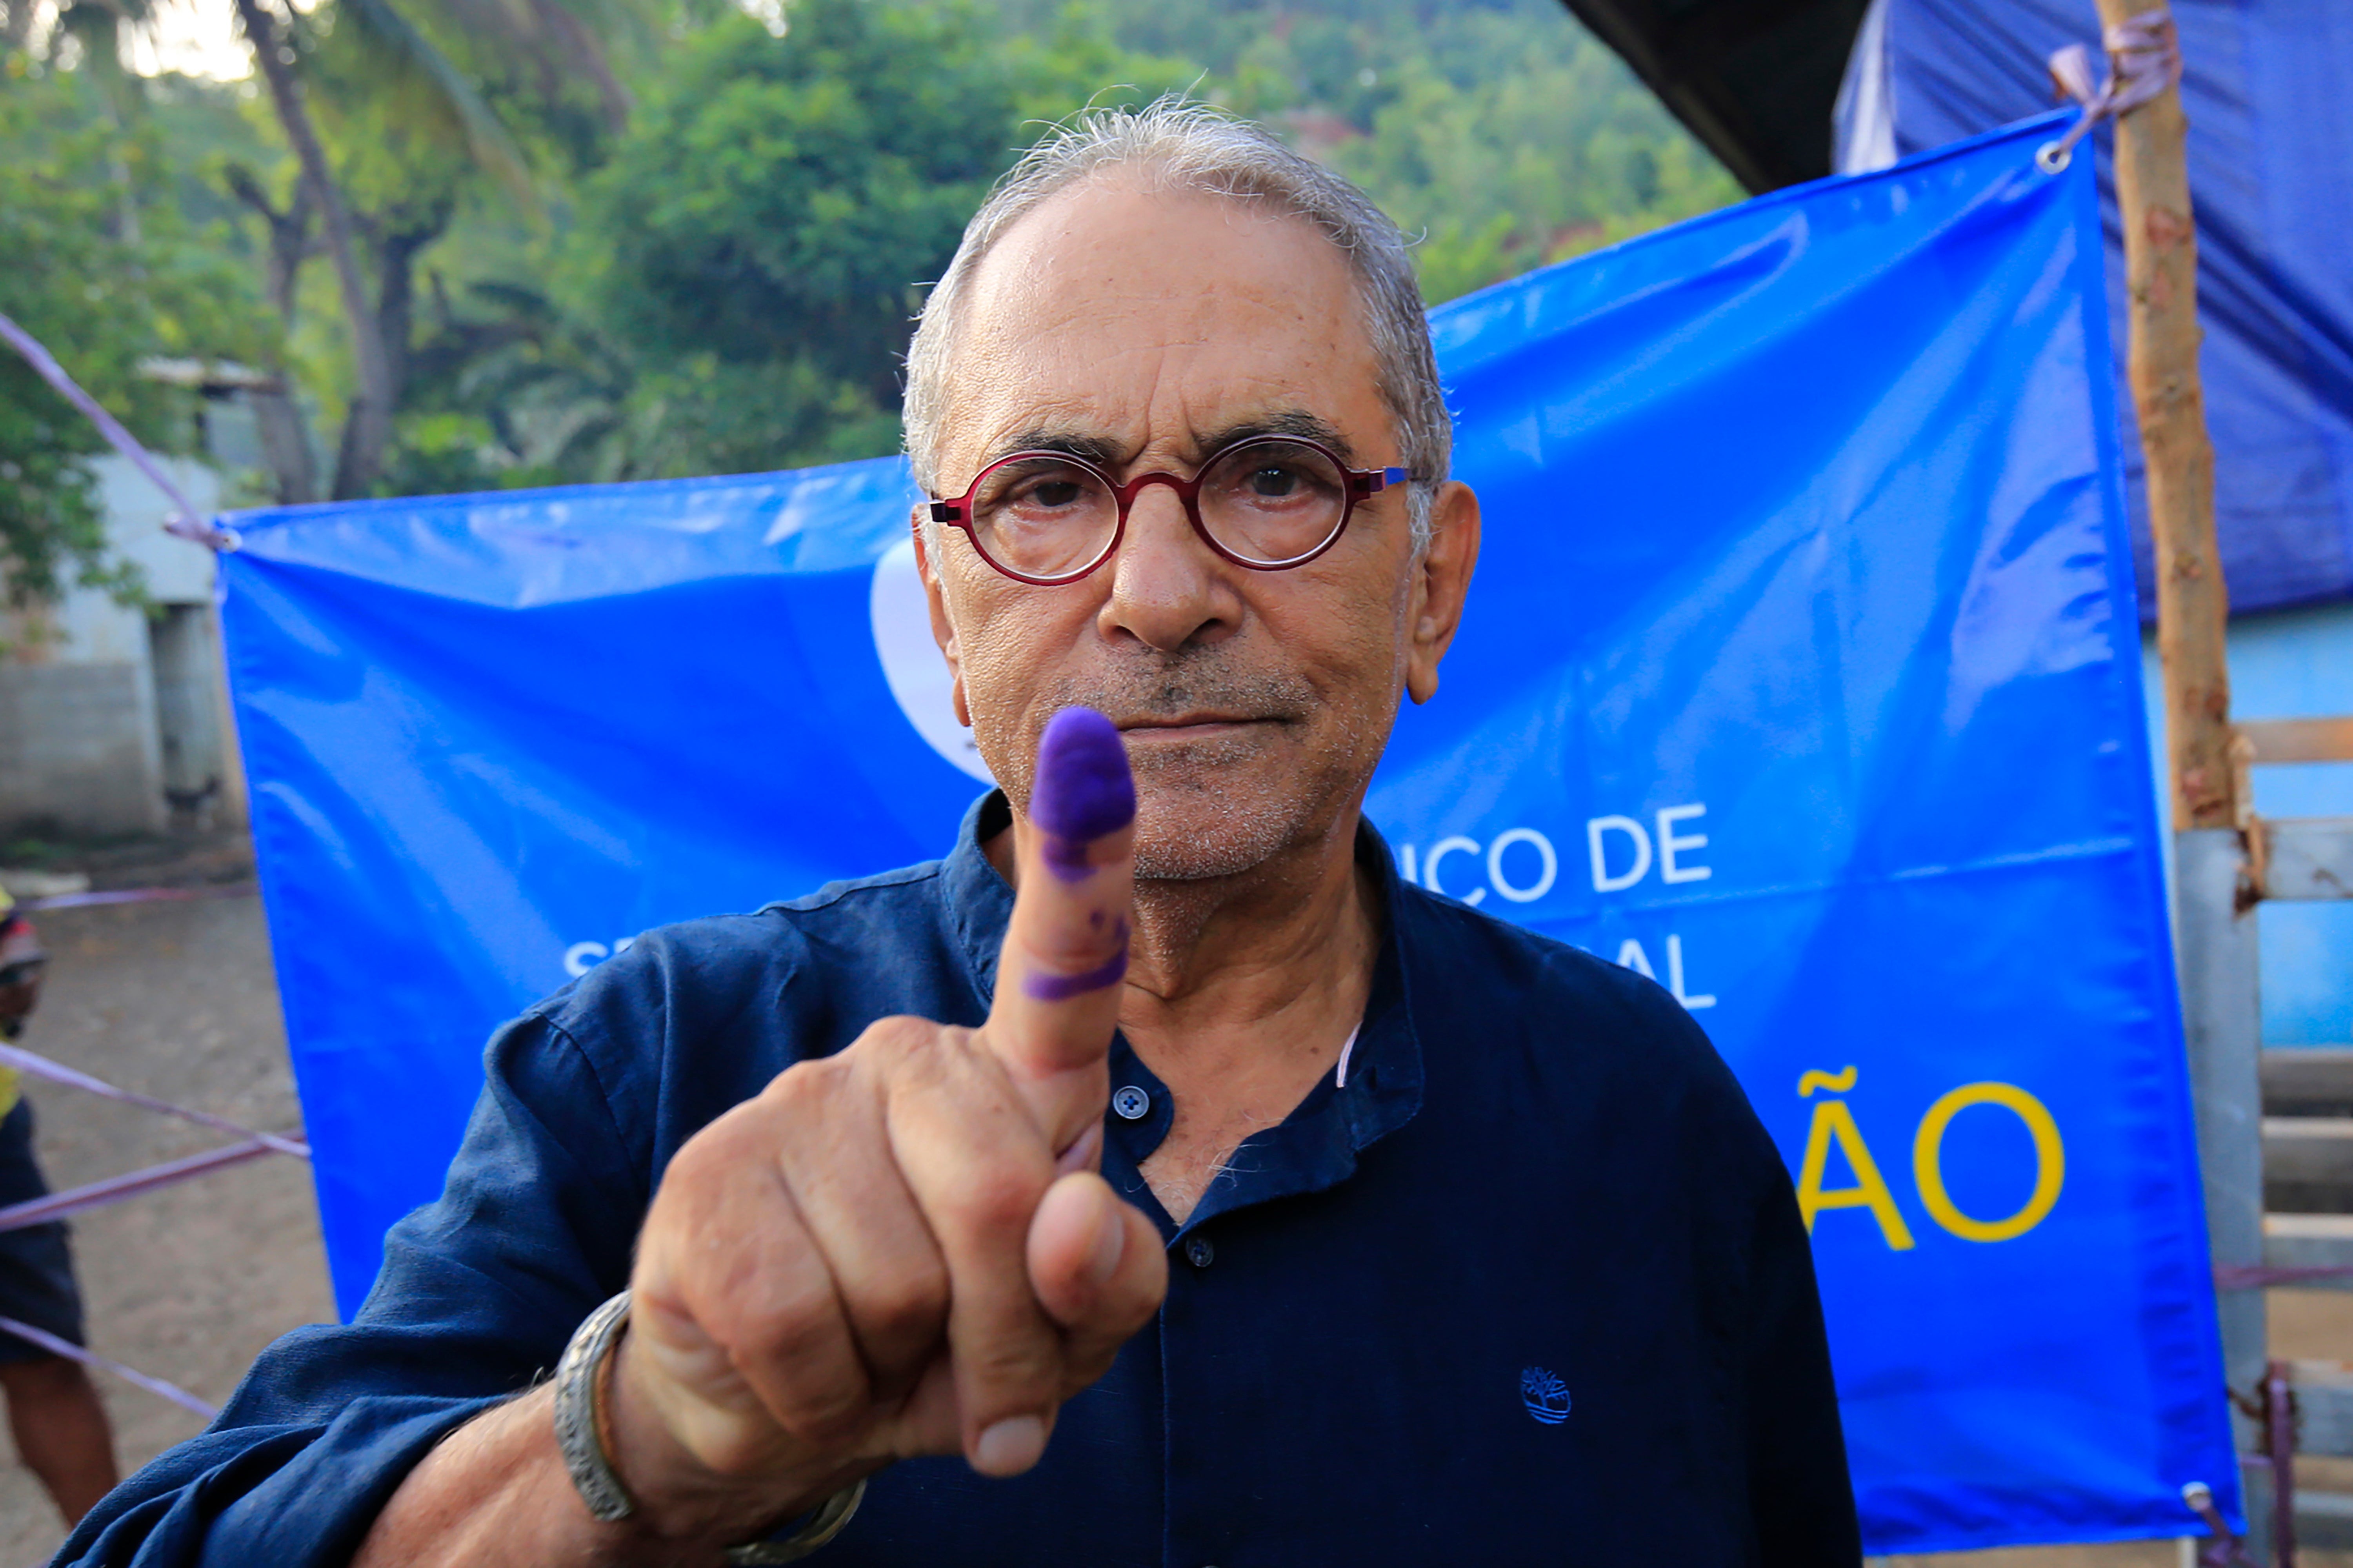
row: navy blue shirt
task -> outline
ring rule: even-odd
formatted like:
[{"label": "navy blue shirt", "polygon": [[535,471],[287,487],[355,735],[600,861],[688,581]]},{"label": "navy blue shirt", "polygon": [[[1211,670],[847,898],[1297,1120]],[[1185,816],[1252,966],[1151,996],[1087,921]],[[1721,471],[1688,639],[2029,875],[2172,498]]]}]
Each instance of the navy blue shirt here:
[{"label": "navy blue shirt", "polygon": [[[1345,1085],[1328,1076],[1282,1124],[1246,1141],[1182,1226],[1160,1209],[1137,1169],[1171,1126],[1171,1095],[1123,1040],[1114,1042],[1103,1174],[1159,1224],[1172,1248],[1166,1303],[1102,1380],[1064,1407],[1043,1462],[1016,1480],[983,1479],[955,1458],[904,1463],[876,1476],[856,1521],[814,1564],[1279,1568],[1315,1563],[1848,1565],[1861,1554],[1811,1261],[1785,1168],[1734,1079],[1682,1007],[1649,980],[1400,881],[1369,828],[1359,858],[1378,882],[1388,928]],[[298,1331],[263,1354],[216,1426],[133,1476],[77,1530],[59,1563],[291,1568],[344,1563],[410,1467],[446,1431],[544,1374],[582,1318],[628,1282],[633,1240],[667,1161],[700,1129],[797,1061],[845,1047],[874,1019],[901,1013],[971,1026],[985,1020],[1012,893],[978,847],[1008,819],[997,795],[976,806],[947,859],[845,884],[752,914],[658,930],[498,1032],[486,1054],[487,1086],[441,1197],[393,1229],[378,1284],[352,1324]]]}]

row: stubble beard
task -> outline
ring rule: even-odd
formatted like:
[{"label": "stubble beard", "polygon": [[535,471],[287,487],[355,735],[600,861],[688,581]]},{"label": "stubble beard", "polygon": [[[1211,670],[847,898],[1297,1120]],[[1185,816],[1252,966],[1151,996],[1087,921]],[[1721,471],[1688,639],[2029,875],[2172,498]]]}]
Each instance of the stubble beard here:
[{"label": "stubble beard", "polygon": [[[1135,874],[1140,883],[1195,883],[1245,876],[1319,838],[1360,790],[1370,769],[1357,725],[1349,724],[1317,746],[1313,736],[1325,706],[1311,682],[1291,672],[1236,669],[1218,647],[1134,657],[1107,679],[1051,689],[1031,711],[1042,718],[1068,706],[1089,706],[1122,722],[1215,710],[1265,721],[1246,730],[1179,744],[1149,742],[1130,747],[1138,798]],[[997,770],[1008,795],[1026,812],[1034,781],[1036,736],[1011,738],[977,713],[976,737],[990,762],[1013,764]]]},{"label": "stubble beard", "polygon": [[1343,725],[1336,733],[1302,720],[1287,721],[1271,734],[1238,736],[1142,759],[1135,769],[1139,801],[1136,873],[1139,882],[1191,883],[1249,877],[1299,851],[1319,851],[1333,825],[1359,798],[1375,758],[1365,758],[1357,725]]}]

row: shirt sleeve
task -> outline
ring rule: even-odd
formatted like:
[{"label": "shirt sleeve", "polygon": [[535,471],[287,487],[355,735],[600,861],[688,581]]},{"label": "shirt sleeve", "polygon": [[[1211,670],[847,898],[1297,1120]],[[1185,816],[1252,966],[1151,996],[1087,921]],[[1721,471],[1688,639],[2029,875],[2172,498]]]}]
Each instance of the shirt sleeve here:
[{"label": "shirt sleeve", "polygon": [[1760,1563],[1783,1568],[1854,1568],[1862,1560],[1859,1529],[1829,1349],[1810,1245],[1786,1169],[1760,1127],[1755,1130],[1765,1168],[1757,1186],[1746,1290],[1745,1415],[1751,1508]]},{"label": "shirt sleeve", "polygon": [[628,1281],[632,1244],[650,1195],[650,1178],[632,1158],[606,1088],[575,1038],[535,1013],[501,1028],[485,1055],[487,1081],[439,1199],[403,1219],[387,1236],[384,1267],[364,1307],[350,1324],[300,1329],[264,1352],[209,1430],[157,1458],[112,1492],[72,1533],[52,1568],[168,1568],[201,1564],[225,1568],[327,1568],[346,1563],[407,1472],[447,1433],[546,1375],[578,1322]]}]

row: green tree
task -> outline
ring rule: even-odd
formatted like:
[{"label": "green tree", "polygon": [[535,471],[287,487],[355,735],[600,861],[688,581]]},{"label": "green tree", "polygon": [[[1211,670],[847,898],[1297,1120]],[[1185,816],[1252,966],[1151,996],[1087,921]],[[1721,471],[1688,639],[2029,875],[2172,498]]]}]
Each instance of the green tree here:
[{"label": "green tree", "polygon": [[[1541,265],[1738,200],[1738,186],[1613,56],[1554,0],[1203,0],[1177,8],[1157,0],[1092,0],[1111,34],[1129,47],[1187,51],[1204,68],[1199,91],[1285,133],[1296,146],[1356,179],[1419,242],[1418,258],[1426,300],[1434,304]],[[1051,25],[1057,0],[994,0],[1010,26],[1032,30]]]},{"label": "green tree", "polygon": [[[1091,100],[1135,100],[1182,88],[1257,118],[1361,182],[1414,234],[1426,295],[1434,301],[1735,197],[1730,181],[1554,0],[233,0],[265,38],[263,94],[208,99],[117,78],[118,121],[166,122],[183,209],[210,222],[227,188],[254,221],[214,253],[243,268],[277,318],[252,351],[293,395],[252,394],[281,499],[711,472],[871,455],[895,442],[898,363],[916,305],[987,184],[1050,121]],[[57,7],[90,62],[152,0],[0,0],[0,48],[35,3]],[[306,472],[311,416],[341,428],[329,480]],[[341,200],[347,245],[336,245],[324,191]],[[114,231],[139,218],[117,180]]]},{"label": "green tree", "polygon": [[[0,78],[0,310],[43,342],[69,373],[148,444],[165,450],[188,450],[196,437],[189,397],[138,373],[148,356],[225,357],[250,353],[260,334],[248,295],[216,236],[193,231],[168,199],[168,169],[162,140],[152,126],[125,129],[98,98],[99,88],[79,73],[41,69],[14,54]],[[135,595],[135,578],[108,556],[86,459],[104,447],[97,431],[13,353],[0,346],[0,591],[17,608],[49,598],[75,584]]]},{"label": "green tree", "polygon": [[1047,120],[1077,110],[1113,84],[1121,98],[1142,98],[1186,81],[1192,68],[1123,54],[1081,14],[1065,15],[1045,37],[1008,37],[974,5],[797,0],[774,30],[746,15],[724,18],[682,46],[586,195],[581,224],[567,243],[588,319],[638,367],[622,410],[603,426],[628,450],[607,473],[694,473],[874,455],[896,444],[900,362],[925,283],[944,268],[972,211]]},{"label": "green tree", "polygon": [[[543,216],[542,182],[529,150],[534,144],[555,163],[593,162],[602,139],[624,122],[630,100],[608,58],[614,40],[650,36],[649,12],[616,0],[350,0],[283,14],[260,0],[233,1],[297,171],[281,200],[248,170],[233,171],[235,191],[267,224],[271,291],[292,331],[301,268],[314,247],[324,250],[332,270],[348,355],[343,426],[331,492],[339,498],[372,493],[379,484],[408,395],[418,258],[448,233],[463,203],[489,184],[527,218]],[[303,476],[280,474],[281,494],[306,489]]]},{"label": "green tree", "polygon": [[1731,183],[1554,0],[1490,0],[1442,6],[1403,0],[1326,0],[1311,5],[1211,0],[1178,10],[1155,0],[981,0],[928,7],[897,0],[789,0],[764,24],[726,15],[672,47],[642,84],[644,102],[534,266],[464,289],[418,353],[434,370],[406,429],[402,483],[438,488],[735,471],[887,452],[895,440],[899,362],[924,281],[937,275],[988,183],[1050,121],[1090,101],[1131,101],[1185,88],[1265,121],[1363,183],[1421,241],[1418,260],[1432,303],[1567,254],[1733,199]]},{"label": "green tree", "polygon": [[[1455,49],[1402,59],[1386,68],[1386,99],[1372,110],[1367,134],[1333,146],[1327,155],[1408,226],[1427,235],[1419,257],[1426,297],[1435,303],[1534,268],[1739,200],[1739,188],[1596,38],[1566,27],[1552,30],[1551,48],[1508,50],[1524,24],[1509,11],[1471,11],[1457,19]],[[1468,69],[1475,60],[1509,58],[1509,68]]]}]

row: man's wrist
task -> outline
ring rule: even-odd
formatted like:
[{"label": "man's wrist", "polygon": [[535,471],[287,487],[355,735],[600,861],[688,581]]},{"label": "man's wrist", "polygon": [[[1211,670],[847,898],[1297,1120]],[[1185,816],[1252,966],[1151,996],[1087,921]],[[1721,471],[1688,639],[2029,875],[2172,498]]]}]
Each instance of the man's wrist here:
[{"label": "man's wrist", "polygon": [[613,1345],[628,1326],[630,1295],[625,1290],[598,1306],[576,1329],[559,1359],[552,1387],[552,1416],[558,1450],[574,1488],[593,1519],[602,1523],[617,1523],[635,1516],[637,1502],[612,1467],[603,1423],[604,1400],[599,1395]]},{"label": "man's wrist", "polygon": [[648,1537],[668,1542],[695,1542],[718,1551],[750,1542],[804,1515],[814,1515],[870,1467],[848,1465],[808,1468],[786,1465],[753,1479],[715,1471],[679,1438],[636,1362],[632,1335],[625,1331],[613,1343],[597,1377],[598,1435],[611,1469],[635,1506],[629,1523]]}]

